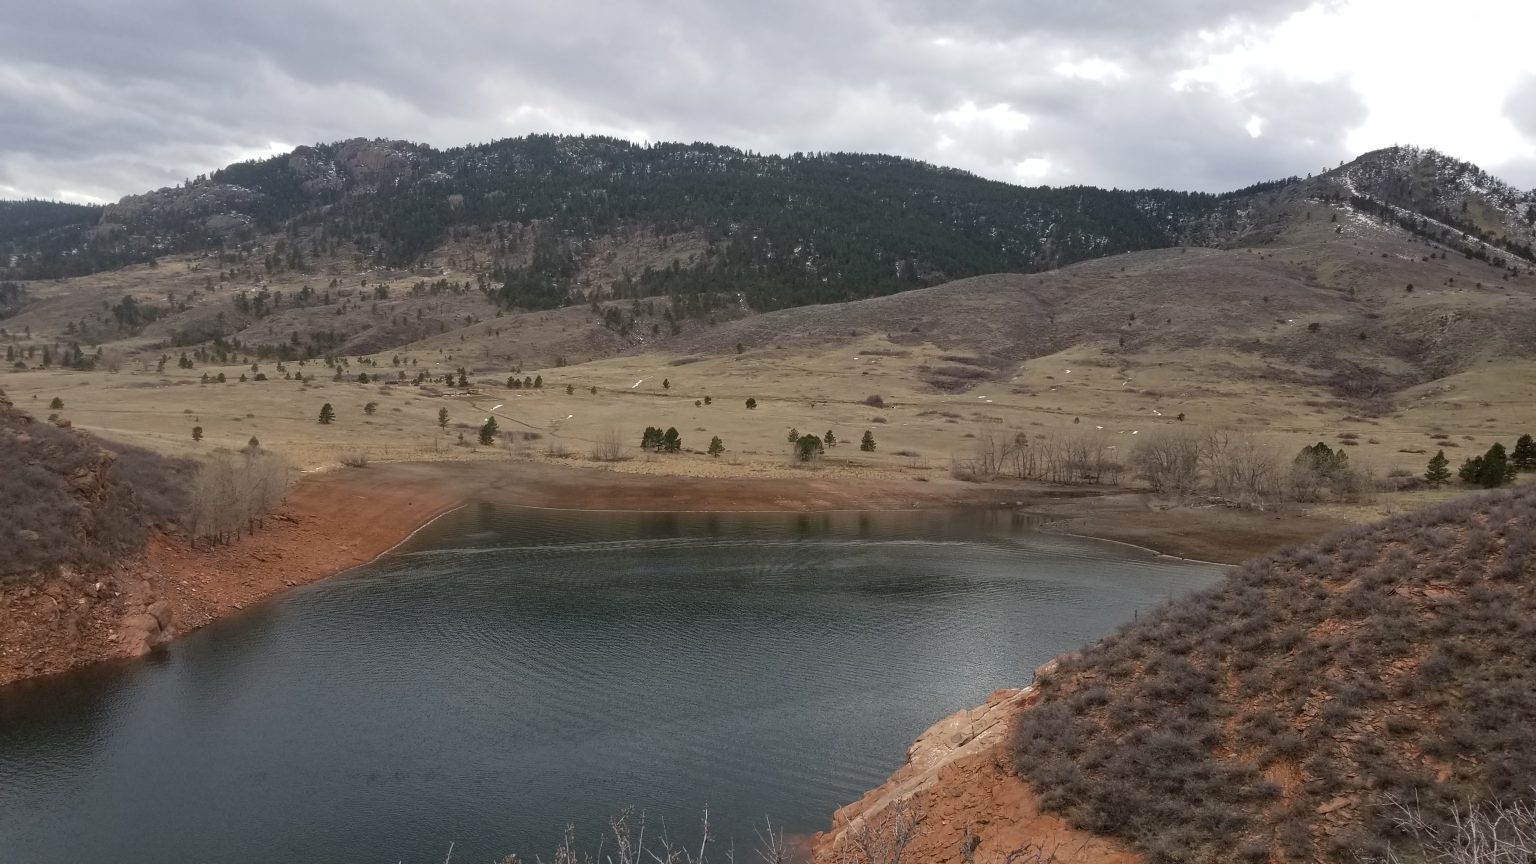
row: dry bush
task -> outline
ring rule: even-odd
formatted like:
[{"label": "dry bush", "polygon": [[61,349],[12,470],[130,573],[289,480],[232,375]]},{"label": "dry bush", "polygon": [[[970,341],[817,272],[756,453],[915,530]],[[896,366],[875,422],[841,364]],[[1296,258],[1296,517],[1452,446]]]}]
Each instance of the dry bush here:
[{"label": "dry bush", "polygon": [[1536,859],[1536,804],[1524,801],[1498,801],[1482,805],[1453,806],[1450,816],[1432,820],[1427,818],[1420,803],[1392,797],[1388,803],[1394,828],[1408,840],[1413,849],[1409,853],[1390,847],[1379,857],[1361,857],[1367,864],[1407,864],[1412,861],[1427,864],[1529,864]]},{"label": "dry bush", "polygon": [[0,401],[0,512],[6,516],[0,528],[0,576],[54,568],[59,566],[104,567],[143,548],[149,526],[169,530],[178,526],[185,504],[185,482],[195,467],[191,461],[166,458],[141,448],[111,442],[32,420]]},{"label": "dry bush", "polygon": [[[1402,833],[1388,806],[1392,801],[1420,801],[1442,839],[1455,833],[1454,802],[1510,802],[1529,794],[1536,777],[1536,558],[1536,484],[1508,492],[1471,496],[1250,561],[1214,587],[1142,616],[1040,679],[1041,701],[1018,718],[1015,767],[1039,792],[1043,805],[1079,827],[1127,840],[1152,862],[1305,861],[1385,860]],[[1307,781],[1283,790],[1265,776],[1274,769],[1299,770]],[[1424,857],[1422,847],[1404,861],[1492,860]]]},{"label": "dry bush", "polygon": [[342,455],[339,460],[342,465],[346,467],[357,468],[366,468],[370,461],[367,453],[362,451],[355,451]]},{"label": "dry bush", "polygon": [[613,426],[604,431],[594,444],[589,456],[593,461],[608,462],[622,461],[626,456],[625,434],[623,429],[618,426]]}]

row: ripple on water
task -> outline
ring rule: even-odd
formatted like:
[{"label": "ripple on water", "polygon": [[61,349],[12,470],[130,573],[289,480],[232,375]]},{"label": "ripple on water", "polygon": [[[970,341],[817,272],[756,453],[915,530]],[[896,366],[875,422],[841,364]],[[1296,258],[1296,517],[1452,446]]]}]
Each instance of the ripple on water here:
[{"label": "ripple on water", "polygon": [[178,642],[163,659],[0,695],[0,861],[112,861],[437,860],[452,840],[456,858],[492,860],[510,851],[546,853],[570,821],[590,835],[617,807],[635,803],[687,830],[707,803],[718,835],[745,841],[764,814],[793,833],[823,829],[831,812],[897,768],[910,740],[932,722],[1005,686],[1026,683],[1032,666],[1104,633],[1167,597],[1213,581],[1217,569],[1162,560],[1123,547],[1028,533],[1010,513],[772,514],[586,514],[475,507],[438,521],[394,555],[336,579],[306,587]]}]

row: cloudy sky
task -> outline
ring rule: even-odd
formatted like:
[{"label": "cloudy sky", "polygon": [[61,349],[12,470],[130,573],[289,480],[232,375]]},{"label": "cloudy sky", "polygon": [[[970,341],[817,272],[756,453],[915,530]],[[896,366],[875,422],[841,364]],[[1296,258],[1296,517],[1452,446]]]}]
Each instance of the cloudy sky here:
[{"label": "cloudy sky", "polygon": [[0,196],[97,201],[174,183],[233,161],[348,137],[400,137],[445,147],[532,132],[600,132],[637,140],[703,140],[771,152],[849,150],[893,153],[963,168],[1007,182],[1225,190],[1268,178],[1318,171],[1369,149],[1404,142],[1436,147],[1479,164],[1525,189],[1536,186],[1536,5],[1532,0],[1076,0],[422,0],[49,0],[8,0],[0,35]]}]

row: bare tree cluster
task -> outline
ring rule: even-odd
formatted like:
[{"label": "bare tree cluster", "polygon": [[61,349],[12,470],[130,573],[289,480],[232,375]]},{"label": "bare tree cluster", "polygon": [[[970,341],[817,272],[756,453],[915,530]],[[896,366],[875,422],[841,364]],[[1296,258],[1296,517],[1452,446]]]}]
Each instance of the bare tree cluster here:
[{"label": "bare tree cluster", "polygon": [[242,527],[250,534],[284,498],[291,481],[289,465],[281,455],[252,446],[236,453],[218,452],[202,461],[193,480],[186,523],[194,544],[199,540],[225,542],[238,534]]},{"label": "bare tree cluster", "polygon": [[593,445],[590,456],[593,461],[608,462],[620,461],[625,458],[626,450],[624,429],[618,426],[611,426],[601,433]]},{"label": "bare tree cluster", "polygon": [[989,430],[979,434],[971,454],[952,458],[951,473],[955,478],[979,482],[991,481],[1000,476],[1010,476],[1018,479],[1067,484],[1114,484],[1119,482],[1124,467],[1118,457],[1118,449],[1109,436],[1097,431],[1078,433],[1056,433],[1032,439],[1022,432],[1002,433]]},{"label": "bare tree cluster", "polygon": [[958,479],[986,483],[1001,477],[1061,484],[1120,484],[1127,469],[1155,493],[1174,496],[1209,495],[1238,506],[1261,509],[1282,501],[1361,500],[1376,487],[1370,468],[1337,457],[1334,461],[1315,459],[1310,450],[1290,461],[1273,442],[1256,433],[1181,425],[1154,429],[1136,437],[1112,435],[1101,430],[1053,432],[1032,437],[1022,432],[980,431],[969,454],[952,457],[951,474]]}]

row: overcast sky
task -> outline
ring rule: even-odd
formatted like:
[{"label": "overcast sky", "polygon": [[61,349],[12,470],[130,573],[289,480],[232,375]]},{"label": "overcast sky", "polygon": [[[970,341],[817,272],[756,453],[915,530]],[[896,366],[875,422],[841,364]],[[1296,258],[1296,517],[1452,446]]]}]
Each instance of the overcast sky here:
[{"label": "overcast sky", "polygon": [[1403,142],[1435,147],[1475,162],[1525,189],[1536,185],[1536,0],[1228,0],[560,0],[269,0],[231,4],[221,0],[6,0],[0,35],[0,196],[97,201],[171,184],[234,161],[346,137],[399,137],[444,147],[534,132],[606,133],[636,140],[700,140],[771,152],[846,150],[893,153],[969,170],[1009,182],[1225,190],[1260,180],[1321,170],[1369,149]]}]

